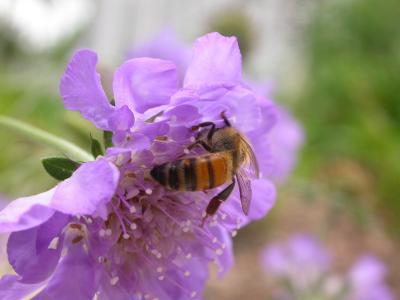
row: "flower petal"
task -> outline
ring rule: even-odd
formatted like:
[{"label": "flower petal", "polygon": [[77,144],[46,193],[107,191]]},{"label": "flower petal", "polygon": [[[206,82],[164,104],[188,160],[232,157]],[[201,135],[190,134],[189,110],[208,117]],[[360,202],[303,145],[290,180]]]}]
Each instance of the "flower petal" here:
[{"label": "flower petal", "polygon": [[157,106],[169,103],[171,97],[177,89],[177,74],[175,65],[171,62],[159,59],[145,58],[135,58],[127,61],[118,68],[114,74],[113,89],[117,108],[126,105],[132,110],[143,114],[147,109]]},{"label": "flower petal", "polygon": [[252,200],[250,208],[249,215],[245,216],[242,209],[240,199],[238,188],[235,189],[228,200],[224,204],[222,211],[229,216],[229,217],[222,221],[226,229],[234,231],[243,227],[252,221],[261,219],[268,213],[275,203],[276,197],[276,193],[274,185],[269,180],[263,179],[251,180],[252,188]]},{"label": "flower petal", "polygon": [[101,158],[93,162],[88,162],[79,167],[70,178],[60,183],[57,187],[51,204],[53,208],[66,214],[76,215],[93,214],[111,199],[115,192],[119,179],[119,171],[114,165],[103,158]]},{"label": "flower petal", "polygon": [[94,123],[98,128],[106,130],[113,130],[112,125],[108,123],[111,116],[114,120],[117,114],[127,118],[131,119],[124,123],[131,124],[133,121],[133,116],[131,112],[128,116],[125,110],[117,110],[110,104],[102,87],[100,79],[100,75],[96,72],[97,56],[95,52],[85,49],[76,52],[70,61],[61,79],[60,86],[60,93],[64,101],[64,104],[67,109],[79,111],[84,117]]},{"label": "flower petal", "polygon": [[218,274],[220,278],[226,274],[226,272],[230,270],[234,263],[233,248],[232,243],[232,239],[226,230],[226,229],[221,226],[217,226],[215,227],[211,227],[210,230],[213,234],[218,240],[221,245],[221,247],[218,251],[216,259],[219,267]]},{"label": "flower petal", "polygon": [[235,37],[225,37],[215,32],[205,35],[197,40],[194,47],[194,54],[185,76],[184,83],[184,87],[210,82],[217,82],[230,81],[237,82],[241,81],[241,55],[237,40]]},{"label": "flower petal", "polygon": [[128,58],[146,57],[157,58],[171,61],[176,64],[180,81],[183,81],[183,77],[191,58],[191,49],[187,45],[180,41],[178,39],[175,32],[172,29],[168,28],[162,31],[157,36],[147,43],[138,48],[134,49],[128,53]]},{"label": "flower petal", "polygon": [[257,180],[253,180],[252,182],[253,198],[250,209],[248,217],[251,220],[257,220],[263,218],[275,204],[276,197],[276,193],[275,186],[268,180],[262,179]]},{"label": "flower petal", "polygon": [[93,298],[95,291],[95,279],[93,262],[82,246],[82,244],[79,244],[70,246],[68,253],[64,259],[62,260],[53,276],[46,287],[31,300],[39,300],[50,299],[67,300],[71,299],[78,300],[90,300]]},{"label": "flower petal", "polygon": [[28,284],[22,283],[19,276],[15,275],[4,275],[0,280],[0,299],[5,300],[20,300],[33,293],[41,287],[44,283],[32,284]]},{"label": "flower petal", "polygon": [[22,231],[12,233],[9,238],[7,246],[8,258],[10,263],[15,271],[22,277],[21,281],[25,283],[37,283],[46,279],[54,270],[60,258],[62,247],[62,239],[60,235],[61,231],[68,221],[68,217],[60,213],[55,213],[47,222],[37,227]]},{"label": "flower petal", "polygon": [[11,202],[0,213],[0,232],[8,232],[24,230],[40,225],[52,217],[55,211],[51,207],[51,200],[55,192],[55,188],[43,193],[32,196],[20,198]]}]

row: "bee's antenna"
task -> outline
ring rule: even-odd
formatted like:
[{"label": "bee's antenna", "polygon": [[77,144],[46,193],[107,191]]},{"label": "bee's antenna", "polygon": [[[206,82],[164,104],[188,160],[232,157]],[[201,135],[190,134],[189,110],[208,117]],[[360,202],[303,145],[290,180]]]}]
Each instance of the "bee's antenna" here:
[{"label": "bee's antenna", "polygon": [[223,110],[220,114],[221,118],[223,119],[225,124],[227,127],[231,127],[231,124],[226,116],[226,110]]}]

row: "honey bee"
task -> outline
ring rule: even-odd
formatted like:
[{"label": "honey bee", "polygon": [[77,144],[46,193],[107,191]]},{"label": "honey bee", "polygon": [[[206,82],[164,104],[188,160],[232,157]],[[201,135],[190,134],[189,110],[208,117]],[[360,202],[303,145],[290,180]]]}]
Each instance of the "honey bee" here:
[{"label": "honey bee", "polygon": [[222,112],[221,117],[224,122],[224,126],[218,129],[215,123],[211,122],[204,122],[192,127],[192,131],[201,129],[195,142],[186,148],[190,150],[197,146],[202,147],[207,153],[199,155],[193,155],[179,159],[153,167],[150,173],[153,178],[162,185],[169,189],[180,191],[203,191],[215,188],[225,184],[228,184],[224,189],[211,199],[206,209],[206,213],[209,217],[215,214],[220,206],[229,196],[233,190],[236,182],[238,183],[242,209],[245,215],[248,215],[250,207],[252,196],[251,184],[249,178],[259,178],[259,170],[256,158],[250,145],[242,134],[236,129],[232,127],[224,112]]}]

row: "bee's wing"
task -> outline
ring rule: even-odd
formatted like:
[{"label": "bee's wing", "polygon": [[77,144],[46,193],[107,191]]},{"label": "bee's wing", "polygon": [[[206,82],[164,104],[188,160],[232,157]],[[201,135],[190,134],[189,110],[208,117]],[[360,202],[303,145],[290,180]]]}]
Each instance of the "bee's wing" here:
[{"label": "bee's wing", "polygon": [[243,156],[244,154],[244,159],[241,168],[246,170],[246,172],[250,178],[259,178],[259,168],[257,160],[251,146],[247,140],[242,136],[241,137],[241,152]]},{"label": "bee's wing", "polygon": [[245,215],[248,215],[250,207],[252,196],[251,182],[249,178],[259,178],[259,169],[257,161],[254,153],[251,146],[245,137],[241,136],[241,147],[240,151],[243,156],[243,160],[241,166],[236,172],[236,176],[239,188],[242,209]]},{"label": "bee's wing", "polygon": [[242,209],[245,215],[248,215],[250,208],[251,203],[252,195],[251,183],[246,174],[245,169],[239,169],[236,173],[236,177],[238,184],[239,187],[240,197]]}]

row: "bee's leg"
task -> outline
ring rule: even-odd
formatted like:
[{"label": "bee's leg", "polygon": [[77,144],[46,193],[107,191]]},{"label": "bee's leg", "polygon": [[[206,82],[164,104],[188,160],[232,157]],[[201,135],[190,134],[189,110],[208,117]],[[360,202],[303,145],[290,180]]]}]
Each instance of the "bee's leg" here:
[{"label": "bee's leg", "polygon": [[194,126],[193,125],[191,129],[194,131],[194,130],[198,130],[200,128],[211,126],[210,127],[209,131],[207,135],[207,140],[210,141],[211,141],[213,135],[215,131],[216,126],[215,123],[211,122],[204,122]]},{"label": "bee's leg", "polygon": [[192,150],[194,147],[198,146],[202,146],[206,151],[211,152],[211,148],[208,144],[201,140],[198,140],[196,141],[187,147],[188,150]]},{"label": "bee's leg", "polygon": [[231,124],[225,114],[225,110],[221,112],[221,117],[224,121],[224,122],[227,127],[231,127]]},{"label": "bee's leg", "polygon": [[206,216],[204,219],[215,214],[218,210],[219,206],[229,197],[233,190],[235,186],[235,180],[233,177],[232,181],[233,180],[231,184],[230,184],[223,190],[211,199],[206,209]]}]

